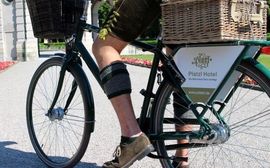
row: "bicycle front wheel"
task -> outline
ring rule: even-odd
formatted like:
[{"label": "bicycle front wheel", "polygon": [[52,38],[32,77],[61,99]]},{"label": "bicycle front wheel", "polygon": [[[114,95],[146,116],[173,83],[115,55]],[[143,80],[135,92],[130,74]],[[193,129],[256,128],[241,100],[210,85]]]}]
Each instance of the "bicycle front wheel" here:
[{"label": "bicycle front wheel", "polygon": [[[270,81],[259,71],[251,65],[247,63],[241,63],[236,70],[246,76],[244,79],[250,81],[254,81],[250,84],[240,85],[235,92],[221,113],[221,115],[230,128],[230,135],[229,140],[224,143],[216,145],[200,145],[188,147],[188,160],[191,167],[205,168],[212,167],[225,168],[248,167],[269,167],[270,163],[270,101],[269,97],[270,93]],[[168,121],[179,120],[178,123],[184,122],[179,118],[175,117],[173,106],[173,98],[173,89],[171,85],[165,82],[161,86],[158,91],[153,114],[153,130],[155,134],[159,134],[169,132],[175,132],[177,124],[164,120],[171,119]],[[177,140],[158,140],[154,142],[158,154],[166,157],[166,159],[160,159],[162,166],[168,168],[173,168],[172,161],[176,154],[176,150],[166,148],[166,145],[172,145],[177,144]],[[213,122],[211,116],[209,115],[210,122]]]},{"label": "bicycle front wheel", "polygon": [[66,71],[60,95],[54,108],[50,114],[48,111],[54,98],[59,78],[61,68],[64,58],[56,57],[48,60],[41,64],[33,76],[28,90],[26,111],[28,131],[33,146],[38,156],[47,166],[57,168],[71,167],[78,163],[84,154],[89,142],[90,134],[90,108],[87,102],[89,101],[86,91],[88,91],[86,87],[87,82],[85,78],[81,76],[82,71],[78,64],[74,64],[68,67],[67,71]]}]

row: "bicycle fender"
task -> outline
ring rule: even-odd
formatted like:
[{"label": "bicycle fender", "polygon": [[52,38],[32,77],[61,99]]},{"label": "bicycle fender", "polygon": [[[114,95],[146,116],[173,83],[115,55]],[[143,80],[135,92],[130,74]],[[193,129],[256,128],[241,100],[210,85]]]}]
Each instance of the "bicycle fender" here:
[{"label": "bicycle fender", "polygon": [[90,113],[89,116],[90,117],[86,120],[89,121],[85,124],[90,124],[90,128],[91,134],[94,130],[95,118],[95,112],[93,94],[90,84],[86,75],[82,68],[82,66],[78,63],[72,63],[71,66],[75,66],[76,69],[80,74],[83,81],[84,87],[87,90],[84,90],[84,94],[86,94],[87,103],[86,101],[87,108],[86,106],[88,112]]}]

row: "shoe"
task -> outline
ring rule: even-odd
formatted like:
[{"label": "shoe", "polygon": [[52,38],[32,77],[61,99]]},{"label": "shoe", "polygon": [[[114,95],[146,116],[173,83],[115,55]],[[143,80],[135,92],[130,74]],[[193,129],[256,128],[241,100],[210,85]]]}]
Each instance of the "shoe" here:
[{"label": "shoe", "polygon": [[114,155],[115,158],[111,161],[109,161],[103,164],[102,168],[127,168],[133,164],[136,160],[140,160],[154,150],[154,149],[147,136],[143,133],[143,134],[137,137],[134,141],[129,144],[120,144],[116,149],[113,155]]}]

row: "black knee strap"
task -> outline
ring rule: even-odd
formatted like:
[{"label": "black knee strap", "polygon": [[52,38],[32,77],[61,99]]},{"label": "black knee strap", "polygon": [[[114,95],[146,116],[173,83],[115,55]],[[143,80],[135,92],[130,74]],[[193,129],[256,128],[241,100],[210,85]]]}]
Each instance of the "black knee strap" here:
[{"label": "black knee strap", "polygon": [[115,62],[107,66],[101,70],[100,75],[101,81],[104,87],[104,91],[108,98],[110,99],[117,96],[124,94],[131,93],[131,84],[128,71],[127,72],[126,66],[124,63],[120,62]]}]

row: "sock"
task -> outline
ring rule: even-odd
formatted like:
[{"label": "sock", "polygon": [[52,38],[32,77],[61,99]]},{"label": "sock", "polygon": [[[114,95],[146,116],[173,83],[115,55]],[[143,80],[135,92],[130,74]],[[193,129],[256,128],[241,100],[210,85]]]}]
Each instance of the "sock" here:
[{"label": "sock", "polygon": [[138,137],[143,133],[141,132],[139,133],[134,135],[130,137],[121,136],[121,144],[130,144],[131,143]]},{"label": "sock", "polygon": [[131,136],[132,138],[140,136],[142,133],[143,132],[139,132],[139,133]]}]

